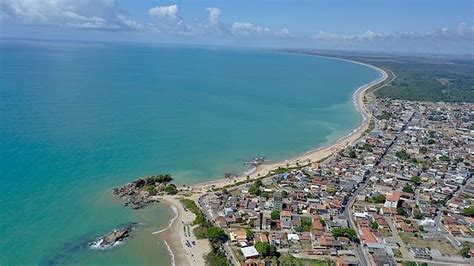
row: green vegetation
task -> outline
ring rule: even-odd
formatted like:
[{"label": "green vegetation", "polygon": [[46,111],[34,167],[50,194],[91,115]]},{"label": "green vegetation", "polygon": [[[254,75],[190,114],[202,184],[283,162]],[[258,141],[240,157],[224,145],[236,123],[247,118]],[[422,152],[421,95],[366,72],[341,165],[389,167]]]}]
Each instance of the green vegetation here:
[{"label": "green vegetation", "polygon": [[271,215],[271,219],[274,220],[278,220],[280,217],[280,211],[272,211]]},{"label": "green vegetation", "polygon": [[378,229],[379,227],[379,225],[377,221],[372,221],[370,225],[372,229]]},{"label": "green vegetation", "polygon": [[406,212],[405,208],[399,207],[397,209],[397,214],[405,216],[407,216],[407,210]]},{"label": "green vegetation", "polygon": [[277,250],[275,245],[274,247],[274,245],[262,242],[259,242],[255,244],[255,249],[258,251],[261,258],[265,258],[269,257],[278,256]]},{"label": "green vegetation", "polygon": [[155,195],[157,194],[157,190],[156,190],[155,186],[151,185],[147,185],[149,186],[146,186],[144,190],[148,192],[151,195]]},{"label": "green vegetation", "polygon": [[260,188],[262,185],[262,181],[260,180],[256,180],[249,189],[249,193],[253,195],[260,196],[262,192]]},{"label": "green vegetation", "polygon": [[463,209],[463,214],[470,217],[474,217],[474,205],[472,206],[470,206]]},{"label": "green vegetation", "polygon": [[355,158],[353,159],[357,158],[357,155],[355,150],[353,149],[352,148],[349,152],[349,157],[351,158]]},{"label": "green vegetation", "polygon": [[308,231],[311,229],[312,225],[312,219],[309,217],[301,217],[301,225],[299,226],[295,229],[297,232],[301,232]]},{"label": "green vegetation", "polygon": [[164,175],[150,176],[145,178],[145,181],[146,185],[152,184],[163,183],[168,183],[172,181],[173,180],[171,176],[172,175],[166,174]]},{"label": "green vegetation", "polygon": [[215,244],[221,242],[221,243],[226,241],[228,237],[223,229],[217,226],[212,226],[207,229],[207,237],[211,243]]},{"label": "green vegetation", "polygon": [[443,155],[439,157],[439,160],[442,161],[449,162],[450,160],[449,156],[445,155]]},{"label": "green vegetation", "polygon": [[414,189],[411,185],[407,184],[403,187],[402,191],[406,193],[414,193]]},{"label": "green vegetation", "polygon": [[227,258],[223,253],[218,250],[213,250],[205,256],[205,259],[206,265],[211,266],[228,266],[230,265]]},{"label": "green vegetation", "polygon": [[169,195],[173,195],[177,194],[178,191],[177,190],[176,185],[172,184],[168,184],[165,188],[165,192]]},{"label": "green vegetation", "polygon": [[411,261],[405,261],[401,264],[404,266],[428,266],[428,264],[427,263],[423,263]]},{"label": "green vegetation", "polygon": [[421,183],[421,177],[419,176],[412,176],[410,180],[411,182],[417,185],[420,185]]},{"label": "green vegetation", "polygon": [[248,240],[249,238],[249,240],[254,238],[254,233],[252,229],[250,228],[246,228],[246,236]]},{"label": "green vegetation", "polygon": [[374,146],[370,144],[366,143],[365,143],[362,148],[364,150],[369,152],[373,152],[373,148]]},{"label": "green vegetation", "polygon": [[334,266],[335,264],[333,261],[329,260],[306,259],[300,258],[296,258],[290,255],[283,255],[285,256],[280,256],[279,260],[280,266]]},{"label": "green vegetation", "polygon": [[450,57],[436,58],[432,57],[394,56],[373,56],[370,58],[366,58],[365,61],[371,63],[375,63],[393,71],[396,76],[395,80],[388,85],[375,91],[376,97],[418,101],[427,101],[436,102],[440,101],[453,102],[474,102],[474,62],[471,58]]},{"label": "green vegetation", "polygon": [[332,229],[332,233],[335,238],[342,236],[347,237],[353,241],[359,240],[358,239],[357,234],[355,230],[351,228],[346,228],[336,228]]},{"label": "green vegetation", "polygon": [[373,202],[378,203],[384,203],[386,200],[386,196],[383,194],[378,194],[376,195],[375,195],[371,198]]},{"label": "green vegetation", "polygon": [[196,216],[195,221],[194,219],[193,224],[202,225],[204,225],[208,223],[204,215],[193,200],[183,198],[180,201],[186,209],[187,209],[194,213]]},{"label": "green vegetation", "polygon": [[470,252],[470,247],[465,245],[466,246],[463,246],[459,252],[461,256],[462,255],[464,257],[468,257],[468,256]]},{"label": "green vegetation", "polygon": [[405,151],[407,150],[400,150],[402,151],[397,151],[395,155],[398,158],[404,161],[408,160],[409,158],[410,160],[410,155]]}]

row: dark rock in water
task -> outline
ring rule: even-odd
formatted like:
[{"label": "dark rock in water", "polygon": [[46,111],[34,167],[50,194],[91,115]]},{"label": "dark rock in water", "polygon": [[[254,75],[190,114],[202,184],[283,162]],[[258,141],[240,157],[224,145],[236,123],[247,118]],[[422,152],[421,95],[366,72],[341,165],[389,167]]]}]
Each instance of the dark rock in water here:
[{"label": "dark rock in water", "polygon": [[128,237],[130,236],[130,234],[134,229],[135,228],[131,225],[123,228],[117,229],[116,229],[109,233],[101,237],[90,243],[89,244],[90,247],[96,249],[106,249],[112,247],[117,244],[123,241]]},{"label": "dark rock in water", "polygon": [[146,184],[144,179],[139,179],[129,183],[121,187],[112,189],[112,193],[116,196],[122,198],[126,200],[123,205],[126,207],[130,207],[134,209],[139,209],[144,207],[153,202],[157,202],[159,200],[155,197],[154,197],[147,191],[142,190],[143,186]]}]

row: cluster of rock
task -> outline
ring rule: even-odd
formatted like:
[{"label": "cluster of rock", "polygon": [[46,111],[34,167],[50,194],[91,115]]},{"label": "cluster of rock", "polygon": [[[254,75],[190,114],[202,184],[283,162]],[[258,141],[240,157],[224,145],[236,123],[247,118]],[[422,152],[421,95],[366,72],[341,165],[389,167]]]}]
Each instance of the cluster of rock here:
[{"label": "cluster of rock", "polygon": [[143,178],[138,179],[127,184],[121,187],[115,188],[112,189],[112,193],[116,196],[125,199],[124,206],[133,208],[134,209],[139,209],[144,207],[153,202],[157,202],[158,198],[154,196],[158,193],[163,192],[168,182],[172,180],[169,175],[160,175],[158,176],[151,176]]},{"label": "cluster of rock", "polygon": [[114,246],[119,243],[123,241],[128,237],[129,237],[134,228],[133,224],[122,228],[113,230],[113,231],[97,239],[89,244],[91,248],[98,249],[106,249]]}]

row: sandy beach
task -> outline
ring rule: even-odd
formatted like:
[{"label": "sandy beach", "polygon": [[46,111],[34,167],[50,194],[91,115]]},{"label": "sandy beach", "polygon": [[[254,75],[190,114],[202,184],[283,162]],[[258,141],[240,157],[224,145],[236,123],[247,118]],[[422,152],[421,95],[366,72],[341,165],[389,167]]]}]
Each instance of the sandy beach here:
[{"label": "sandy beach", "polygon": [[[368,66],[377,70],[383,75],[380,78],[368,84],[363,85],[356,90],[353,95],[353,101],[357,111],[361,113],[363,119],[359,127],[335,142],[326,146],[313,150],[307,152],[294,158],[275,163],[267,163],[260,165],[251,173],[245,173],[231,179],[226,178],[195,184],[187,187],[196,192],[193,199],[196,201],[197,197],[212,187],[220,187],[242,181],[247,179],[247,175],[252,179],[266,175],[267,173],[280,167],[294,166],[299,163],[315,162],[328,157],[356,142],[363,134],[369,126],[371,115],[364,101],[366,92],[385,81],[390,77],[386,71],[377,67],[357,62],[351,62]],[[193,213],[185,210],[177,197],[171,196],[162,197],[162,202],[169,205],[175,211],[176,215],[171,222],[169,227],[154,233],[160,237],[165,243],[170,251],[174,265],[205,265],[204,257],[210,250],[210,246],[207,239],[198,240],[193,236],[191,224],[195,217]],[[190,248],[185,245],[186,240],[190,241],[196,241],[196,245]],[[188,226],[192,236],[186,236],[184,227]],[[351,60],[339,59],[340,60],[350,61]]]},{"label": "sandy beach", "polygon": [[[164,196],[160,198],[162,203],[170,206],[175,213],[175,215],[171,221],[169,226],[153,233],[155,235],[164,242],[170,252],[173,265],[205,265],[204,256],[205,255],[210,252],[210,246],[207,239],[197,240],[194,235],[192,223],[196,216],[191,212],[184,209],[183,205],[180,203],[179,198],[172,196]],[[188,241],[191,247],[186,246],[186,241]],[[189,237],[186,235],[185,231],[190,233]],[[191,241],[196,241],[194,246]]]},{"label": "sandy beach", "polygon": [[[353,101],[357,111],[360,112],[363,118],[360,125],[350,133],[333,143],[317,149],[312,150],[294,158],[274,163],[265,163],[259,166],[250,174],[245,173],[231,179],[224,178],[220,179],[196,184],[189,186],[192,190],[206,190],[212,187],[220,187],[242,181],[246,180],[249,175],[251,180],[267,174],[267,173],[280,167],[294,166],[298,163],[303,164],[309,162],[315,162],[328,157],[356,142],[368,128],[370,122],[371,114],[365,104],[364,100],[366,92],[378,85],[386,81],[389,77],[388,73],[384,70],[375,66],[359,62],[343,59],[328,57],[329,58],[350,62],[367,66],[375,69],[381,73],[383,76],[372,82],[359,87],[353,94]],[[307,55],[310,56],[316,56],[318,55]]]}]

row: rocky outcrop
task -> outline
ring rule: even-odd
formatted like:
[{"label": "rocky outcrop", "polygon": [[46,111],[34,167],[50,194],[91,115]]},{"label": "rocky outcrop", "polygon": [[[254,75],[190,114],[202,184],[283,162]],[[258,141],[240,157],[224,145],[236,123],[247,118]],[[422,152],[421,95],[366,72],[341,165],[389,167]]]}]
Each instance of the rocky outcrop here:
[{"label": "rocky outcrop", "polygon": [[124,206],[128,206],[134,209],[139,209],[144,207],[153,202],[157,202],[158,200],[155,195],[163,192],[167,184],[172,180],[171,176],[167,175],[159,175],[157,176],[150,176],[143,178],[138,179],[125,185],[121,187],[115,188],[112,189],[112,193],[116,196],[125,199]]},{"label": "rocky outcrop", "polygon": [[129,237],[134,228],[133,226],[129,226],[122,228],[113,230],[113,231],[97,239],[89,244],[91,248],[100,249],[106,249],[114,246],[122,242],[128,237]]}]

